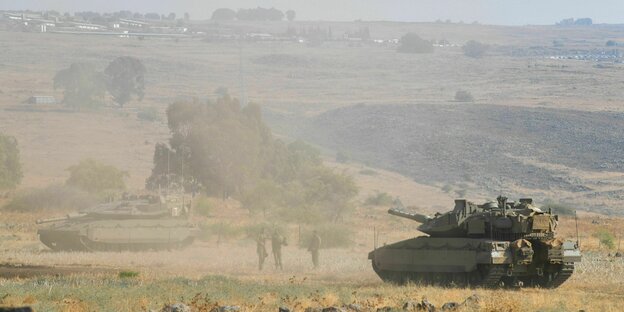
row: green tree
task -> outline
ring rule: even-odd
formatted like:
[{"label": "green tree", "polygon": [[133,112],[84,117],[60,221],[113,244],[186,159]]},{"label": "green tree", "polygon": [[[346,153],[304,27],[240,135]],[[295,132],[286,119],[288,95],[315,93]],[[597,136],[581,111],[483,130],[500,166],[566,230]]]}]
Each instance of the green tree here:
[{"label": "green tree", "polygon": [[431,42],[423,39],[415,33],[406,33],[400,40],[400,44],[397,51],[403,53],[433,53],[433,46]]},{"label": "green tree", "polygon": [[17,141],[14,137],[3,135],[5,134],[0,133],[0,189],[11,189],[16,187],[20,183],[23,176],[21,168],[18,145]]},{"label": "green tree", "polygon": [[135,95],[140,100],[144,98],[146,68],[139,59],[128,56],[123,56],[115,59],[108,65],[104,72],[106,79],[107,90],[112,96],[115,101],[122,107],[131,100],[132,96]]},{"label": "green tree", "polygon": [[60,88],[64,89],[64,103],[69,106],[75,109],[88,108],[94,108],[103,104],[103,100],[106,90],[105,80],[103,74],[96,71],[92,64],[84,63],[74,63],[69,68],[59,71],[54,78],[54,89]]},{"label": "green tree", "polygon": [[234,10],[227,8],[217,8],[213,13],[211,17],[211,20],[218,21],[231,21],[235,19],[236,17],[236,13]]},{"label": "green tree", "polygon": [[226,195],[236,198],[252,213],[264,216],[275,216],[285,220],[307,223],[325,220],[339,220],[352,209],[352,199],[358,191],[350,176],[336,172],[324,166],[318,150],[300,140],[287,144],[275,139],[262,119],[260,107],[252,103],[240,109],[238,100],[226,95],[215,102],[178,102],[170,105],[167,111],[168,124],[172,134],[168,145],[158,144],[155,150],[152,174],[145,184],[149,188],[163,187],[172,180],[172,171],[186,188],[200,186],[207,193],[219,196]]},{"label": "green tree", "polygon": [[295,19],[296,15],[296,12],[293,10],[289,10],[285,12],[287,19],[287,20],[291,22]]},{"label": "green tree", "polygon": [[69,167],[67,170],[71,173],[65,185],[73,186],[93,194],[99,194],[108,191],[113,191],[126,189],[124,179],[128,176],[127,172],[121,170],[113,166],[104,164],[92,159],[84,159],[79,164]]}]

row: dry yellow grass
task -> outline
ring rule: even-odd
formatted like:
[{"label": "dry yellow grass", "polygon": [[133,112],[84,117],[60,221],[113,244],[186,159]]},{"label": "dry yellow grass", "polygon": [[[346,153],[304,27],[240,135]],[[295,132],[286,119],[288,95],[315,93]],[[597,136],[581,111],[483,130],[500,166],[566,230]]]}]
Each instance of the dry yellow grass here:
[{"label": "dry yellow grass", "polygon": [[[257,272],[254,242],[243,240],[218,245],[213,241],[199,244],[180,252],[112,253],[55,253],[47,251],[37,240],[34,220],[57,213],[22,214],[0,211],[0,262],[58,266],[100,267],[141,272],[137,279],[121,279],[114,275],[100,273],[12,280],[0,279],[0,305],[33,305],[41,311],[143,311],[181,300],[201,310],[217,303],[240,305],[247,311],[273,311],[282,303],[299,311],[306,307],[357,303],[371,310],[388,305],[396,307],[407,301],[425,298],[438,305],[450,301],[460,302],[475,292],[483,299],[475,311],[620,311],[624,303],[624,270],[622,260],[608,257],[593,234],[604,227],[619,236],[624,225],[623,219],[580,213],[579,230],[585,257],[570,280],[557,290],[524,289],[516,290],[450,289],[414,286],[399,287],[381,283],[371,270],[366,254],[373,246],[373,229],[378,230],[381,244],[418,235],[413,222],[385,215],[385,207],[360,207],[344,226],[357,229],[356,244],[351,249],[322,251],[322,268],[312,271],[308,253],[289,245],[284,252],[285,271],[271,269]],[[244,47],[248,98],[275,111],[308,116],[337,107],[359,103],[446,103],[458,89],[469,89],[481,103],[579,109],[621,111],[621,65],[597,70],[590,62],[548,60],[540,58],[514,58],[495,54],[484,62],[463,58],[459,50],[438,49],[433,55],[402,55],[387,47],[349,47],[342,43],[330,43],[316,48],[293,43],[260,43]],[[52,89],[52,76],[73,62],[91,61],[103,68],[111,58],[126,54],[143,59],[149,71],[147,95],[143,103],[130,103],[130,108],[87,113],[38,113],[1,111],[0,131],[18,137],[25,174],[21,188],[38,187],[66,181],[66,168],[89,156],[129,171],[131,188],[141,188],[150,171],[154,143],[165,141],[168,133],[165,123],[144,123],[134,117],[135,106],[156,106],[161,111],[177,97],[212,97],[214,88],[238,86],[238,45],[233,43],[208,43],[198,40],[149,40],[139,41],[114,38],[57,36],[46,34],[0,32],[3,54],[3,82],[0,88],[0,109],[15,105],[34,94],[52,94],[61,99],[60,91]],[[604,37],[618,35],[598,27],[556,29],[540,27],[513,28],[472,25],[402,24],[382,23],[370,26],[374,37],[397,38],[406,31],[416,31],[426,38],[447,39],[458,44],[473,38],[490,44],[522,46],[551,45],[554,39],[569,38],[575,48],[602,46]],[[361,188],[360,201],[377,190],[402,198],[406,205],[414,205],[426,212],[441,211],[451,207],[453,197],[435,185],[422,185],[400,175],[379,170],[376,176],[358,174],[365,166],[332,164],[338,169],[352,172]],[[253,59],[276,52],[312,59],[312,67],[284,67],[255,64]],[[555,168],[598,187],[602,180],[619,181],[622,173],[586,172],[559,167]],[[215,211],[213,217],[228,222],[252,223],[254,219],[232,202]],[[561,236],[572,239],[577,235],[574,220],[568,217],[560,221]],[[335,33],[351,29],[350,23],[331,23]],[[291,240],[296,239],[296,227],[289,228]],[[283,24],[272,23],[258,27],[287,27]],[[555,200],[563,194],[549,192]],[[553,168],[554,164],[536,164]],[[45,48],[46,58],[39,55]]]},{"label": "dry yellow grass", "polygon": [[[348,249],[323,250],[321,254],[321,268],[313,271],[309,253],[292,245],[284,248],[284,271],[274,270],[270,257],[264,271],[257,271],[254,242],[247,240],[235,240],[217,245],[214,240],[195,244],[186,250],[136,253],[124,252],[49,252],[36,241],[32,221],[41,216],[15,213],[3,215],[23,226],[18,229],[0,229],[0,237],[15,234],[21,239],[13,241],[3,241],[0,262],[84,268],[107,268],[116,271],[139,271],[138,278],[123,279],[112,273],[81,274],[59,277],[43,277],[20,280],[0,280],[0,293],[7,295],[0,304],[12,306],[30,304],[42,310],[75,311],[107,310],[104,306],[119,311],[137,311],[158,308],[167,303],[182,302],[195,305],[199,310],[218,304],[239,305],[246,311],[274,311],[277,306],[284,305],[301,310],[307,307],[339,305],[356,303],[372,311],[383,306],[400,307],[406,300],[420,300],[425,297],[437,306],[450,301],[460,302],[472,294],[477,294],[481,299],[480,304],[464,311],[577,311],[583,309],[593,311],[617,311],[624,302],[624,259],[608,257],[606,251],[597,249],[598,244],[591,234],[602,227],[591,222],[593,217],[580,219],[579,228],[587,237],[583,242],[585,255],[572,278],[557,290],[528,289],[514,290],[453,289],[412,285],[401,287],[382,283],[373,272],[365,255],[372,249],[372,225],[378,228],[389,242],[416,235],[414,223],[384,215],[383,207],[358,209],[351,220],[341,226],[358,227],[356,246]],[[250,218],[246,211],[227,201],[218,216],[227,220],[228,216],[248,222]],[[575,232],[574,219],[564,217],[560,222],[562,235],[572,237]],[[612,218],[607,220],[612,228],[624,225],[623,219]],[[289,232],[292,241],[296,240],[296,227],[290,227]]]}]

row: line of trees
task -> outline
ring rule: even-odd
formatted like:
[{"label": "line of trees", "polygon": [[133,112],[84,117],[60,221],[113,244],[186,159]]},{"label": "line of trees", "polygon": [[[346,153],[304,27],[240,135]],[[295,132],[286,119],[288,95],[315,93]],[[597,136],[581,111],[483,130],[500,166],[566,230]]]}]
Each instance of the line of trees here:
[{"label": "line of trees", "polygon": [[[173,12],[166,14],[161,14],[153,12],[147,13],[134,12],[126,10],[108,13],[104,13],[89,11],[75,12],[72,16],[94,23],[103,23],[110,22],[120,19],[155,20],[168,21],[175,21],[177,17],[177,14]],[[45,15],[46,17],[53,16],[61,16],[60,12],[52,11],[47,11]],[[184,21],[190,21],[190,13],[184,13]],[[70,17],[70,13],[64,13],[63,16]]]},{"label": "line of trees", "polygon": [[281,21],[286,17],[289,21],[293,21],[296,16],[296,11],[290,10],[283,12],[274,8],[266,8],[256,7],[258,8],[246,9],[238,9],[238,12],[228,8],[220,8],[215,10],[212,15],[211,19],[217,21],[230,21],[234,20],[247,21]]},{"label": "line of trees", "polygon": [[115,59],[110,63],[103,72],[99,72],[93,64],[85,63],[75,63],[57,73],[54,78],[54,89],[64,89],[64,104],[74,109],[91,108],[95,108],[102,105],[107,91],[116,103],[122,107],[126,104],[133,98],[140,100],[144,98],[146,68],[139,59],[127,56],[123,56]]}]

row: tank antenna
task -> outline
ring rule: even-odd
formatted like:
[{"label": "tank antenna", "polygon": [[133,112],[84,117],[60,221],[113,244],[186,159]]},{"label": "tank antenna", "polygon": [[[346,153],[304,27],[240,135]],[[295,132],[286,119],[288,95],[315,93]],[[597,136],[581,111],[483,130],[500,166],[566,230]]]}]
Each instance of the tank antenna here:
[{"label": "tank antenna", "polygon": [[374,242],[373,241],[374,245],[374,250],[378,249],[377,248],[377,238],[376,227],[374,226],[373,228]]},{"label": "tank antenna", "polygon": [[577,245],[580,250],[580,240],[579,236],[578,223],[577,212],[575,209],[575,221],[576,229],[577,241]]}]

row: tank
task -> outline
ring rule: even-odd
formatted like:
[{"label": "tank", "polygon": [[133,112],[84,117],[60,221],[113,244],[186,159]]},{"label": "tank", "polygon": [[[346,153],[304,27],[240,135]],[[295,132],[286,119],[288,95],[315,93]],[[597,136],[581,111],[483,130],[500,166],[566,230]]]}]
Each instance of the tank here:
[{"label": "tank", "polygon": [[183,201],[171,198],[166,199],[155,196],[127,196],[121,200],[95,206],[83,211],[56,218],[38,220],[37,224],[45,225],[38,230],[39,239],[45,245],[55,251],[121,251],[164,250],[184,248],[194,241],[194,228],[188,220],[188,206],[184,206]]},{"label": "tank", "polygon": [[373,270],[385,281],[401,284],[411,282],[429,285],[486,287],[490,288],[503,286],[518,287],[537,286],[547,288],[555,288],[564,283],[573,273],[575,263],[582,261],[578,242],[562,240],[555,235],[559,217],[550,211],[543,211],[534,205],[530,198],[521,199],[517,202],[508,201],[506,197],[499,196],[496,202],[488,202],[478,205],[463,199],[456,199],[454,210],[429,216],[405,211],[400,202],[388,211],[390,214],[410,219],[421,224],[416,228],[429,236],[420,236],[373,249],[367,257],[372,261]]}]

